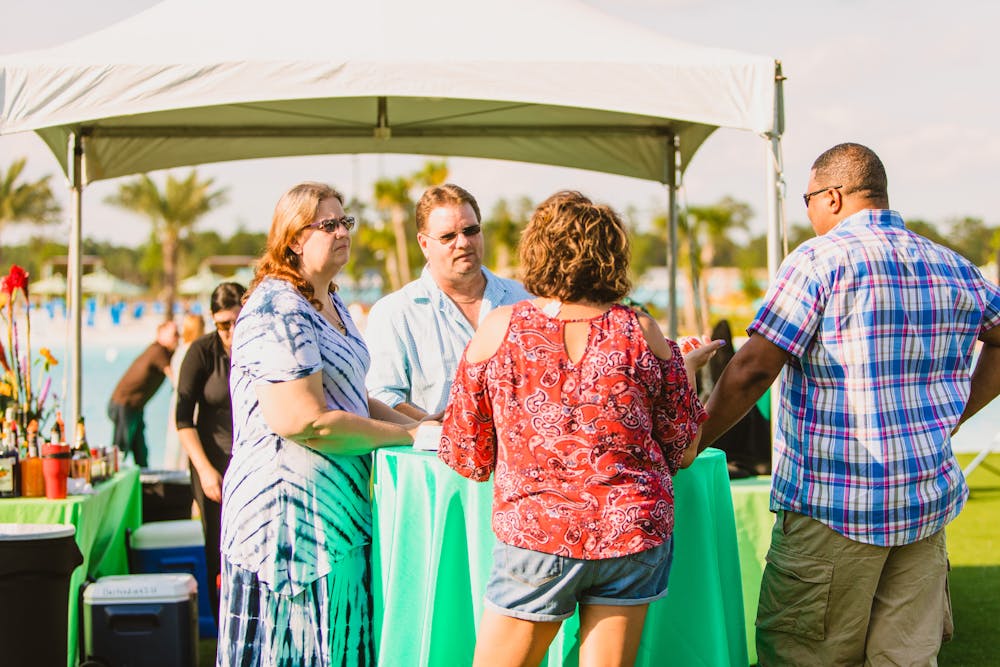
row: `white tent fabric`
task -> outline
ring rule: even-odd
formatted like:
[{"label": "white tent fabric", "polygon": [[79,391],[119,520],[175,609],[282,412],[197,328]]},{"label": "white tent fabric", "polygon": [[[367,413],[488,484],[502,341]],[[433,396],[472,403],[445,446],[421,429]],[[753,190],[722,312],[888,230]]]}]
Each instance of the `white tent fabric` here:
[{"label": "white tent fabric", "polygon": [[76,326],[72,371],[74,420],[80,409],[80,254],[83,186],[88,182],[171,167],[250,158],[339,153],[399,153],[496,158],[588,169],[658,181],[670,185],[671,229],[676,229],[676,187],[678,175],[704,140],[718,127],[749,130],[766,137],[768,162],[769,264],[775,268],[780,212],[780,139],[782,120],[780,64],[771,58],[686,44],[610,16],[576,0],[514,0],[474,3],[463,0],[212,0],[167,0],[132,18],[52,49],[0,56],[0,134],[35,131],[55,154],[72,185],[74,221],[71,231],[71,314]]},{"label": "white tent fabric", "polygon": [[513,0],[471,4],[464,0],[289,0],[282,2],[169,0],[106,29],[50,49],[0,57],[0,134],[37,131],[68,173],[67,139],[76,130],[85,138],[84,182],[177,166],[258,157],[337,153],[406,153],[489,157],[584,168],[667,182],[671,166],[669,142],[677,134],[683,165],[717,126],[764,133],[775,132],[775,61],[771,58],[690,45],[609,16],[575,0]]}]

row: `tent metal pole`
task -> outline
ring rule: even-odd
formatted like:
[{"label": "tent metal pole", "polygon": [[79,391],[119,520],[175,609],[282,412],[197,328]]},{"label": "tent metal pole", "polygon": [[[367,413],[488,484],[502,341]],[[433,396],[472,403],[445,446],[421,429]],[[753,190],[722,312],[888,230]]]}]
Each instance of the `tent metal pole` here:
[{"label": "tent metal pole", "polygon": [[787,244],[784,214],[784,184],[781,139],[784,124],[783,101],[783,75],[780,61],[775,62],[775,100],[773,130],[765,135],[766,143],[766,182],[768,223],[767,232],[767,262],[769,282],[773,282],[777,274],[777,270],[787,250]]},{"label": "tent metal pole", "polygon": [[668,329],[668,337],[672,340],[676,340],[678,336],[677,295],[678,247],[678,176],[680,172],[680,160],[679,139],[676,134],[667,139],[667,177],[668,205],[668,246],[667,250],[668,272],[668,306],[669,310]]},{"label": "tent metal pole", "polygon": [[[72,397],[70,406],[67,430],[73,427],[81,414],[82,376],[82,342],[81,338],[82,324],[81,292],[82,278],[82,230],[83,160],[83,138],[79,132],[74,132],[70,138],[69,154],[71,168],[70,181],[72,211],[69,245],[69,259],[68,263],[71,337],[70,356],[70,389]],[[62,435],[68,439],[68,432]]]},{"label": "tent metal pole", "polygon": [[[783,160],[781,149],[781,137],[784,129],[783,86],[784,78],[780,61],[775,61],[775,98],[773,130],[765,135],[766,141],[767,211],[768,216],[767,239],[767,264],[769,285],[774,284],[780,264],[787,252],[787,230],[785,225]],[[780,403],[779,376],[772,385],[770,394],[771,428],[772,443],[776,442],[777,420]],[[774,457],[772,448],[772,462]]]}]

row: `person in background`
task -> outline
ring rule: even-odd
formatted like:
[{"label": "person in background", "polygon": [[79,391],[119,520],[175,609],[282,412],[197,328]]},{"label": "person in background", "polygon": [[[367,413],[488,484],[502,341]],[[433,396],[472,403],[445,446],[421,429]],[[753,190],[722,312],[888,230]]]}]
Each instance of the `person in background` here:
[{"label": "person in background", "polygon": [[216,287],[210,298],[210,309],[215,331],[197,339],[189,348],[177,376],[176,392],[178,397],[175,414],[179,440],[190,462],[192,492],[199,509],[204,531],[209,600],[218,622],[218,593],[215,583],[221,571],[220,550],[222,480],[229,463],[233,437],[233,420],[229,386],[230,362],[234,326],[241,309],[245,288],[236,282],[224,282]]},{"label": "person in background", "polygon": [[[175,417],[178,393],[175,383],[168,412],[167,432],[165,439],[163,468],[169,470],[184,470],[188,468],[188,457],[178,438]],[[184,358],[191,344],[204,334],[205,328],[204,318],[199,314],[190,311],[185,313],[182,319],[180,334],[180,343],[171,358],[171,373],[173,378],[179,378],[180,370]]]},{"label": "person in background", "polygon": [[107,411],[113,425],[113,443],[122,453],[123,458],[130,453],[138,467],[148,467],[148,449],[145,437],[144,408],[166,378],[173,380],[170,364],[171,357],[178,344],[178,329],[174,320],[167,320],[158,325],[154,342],[136,358],[121,377],[110,398]]},{"label": "person in background", "polygon": [[527,289],[539,297],[496,309],[480,325],[460,361],[444,417],[439,458],[465,477],[484,482],[495,472],[492,528],[498,538],[473,660],[476,666],[538,665],[561,624],[580,607],[580,665],[633,664],[649,603],[665,595],[672,556],[673,496],[671,476],[693,461],[705,413],[694,389],[693,371],[709,359],[719,344],[709,343],[683,358],[676,343],[666,340],[653,318],[618,303],[630,291],[628,233],[618,214],[576,192],[559,192],[538,206],[522,236],[519,255]]},{"label": "person in background", "polygon": [[367,387],[373,397],[416,419],[439,413],[445,406],[456,367],[465,347],[487,314],[498,306],[511,304],[530,296],[517,281],[497,277],[483,266],[484,244],[479,206],[471,194],[457,185],[446,184],[425,190],[416,206],[417,240],[427,262],[419,278],[376,302],[369,311],[366,337],[372,356],[372,366],[367,379]]},{"label": "person in background", "polygon": [[374,448],[411,443],[418,424],[366,394],[364,384],[370,354],[332,280],[348,262],[355,219],[344,212],[342,195],[327,185],[305,182],[292,188],[277,202],[264,254],[250,286],[233,335],[230,383],[234,422],[233,454],[223,482],[222,531],[222,581],[218,665],[374,665],[370,547],[372,536],[372,512],[369,495]]},{"label": "person in background", "polygon": [[[907,229],[899,213],[890,209],[885,168],[872,149],[848,142],[827,150],[813,163],[804,200],[816,237],[803,243],[785,259],[748,331],[750,337],[727,366],[706,405],[710,415],[700,447],[707,446],[742,417],[782,370],[770,507],[777,514],[761,587],[756,636],[760,665],[931,665],[952,631],[945,526],[961,512],[969,492],[949,439],[958,426],[1000,394],[1000,290],[964,257]],[[975,370],[970,371],[976,339],[984,343]]]},{"label": "person in background", "polygon": [[[725,452],[730,479],[743,478],[760,475],[771,475],[771,451],[772,447],[770,421],[760,409],[761,401],[758,401],[733,427],[715,441],[712,446]],[[725,318],[716,324],[711,333],[711,339],[724,341],[723,345],[715,356],[710,360],[707,369],[711,379],[711,386],[715,385],[735,353],[731,328],[729,322]],[[703,390],[699,385],[699,395],[707,400],[709,393],[708,389]]]}]

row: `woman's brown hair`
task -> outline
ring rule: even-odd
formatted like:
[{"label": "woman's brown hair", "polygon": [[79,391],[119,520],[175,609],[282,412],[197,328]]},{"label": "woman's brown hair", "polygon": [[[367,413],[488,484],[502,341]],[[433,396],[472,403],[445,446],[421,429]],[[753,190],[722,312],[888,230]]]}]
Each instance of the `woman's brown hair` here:
[{"label": "woman's brown hair", "polygon": [[594,203],[581,193],[574,191],[560,191],[549,197],[537,207],[520,240],[519,251],[524,287],[533,294],[570,303],[584,301],[600,303],[617,302],[632,290],[628,275],[630,247],[627,231],[620,217],[608,206]]},{"label": "woman's brown hair", "polygon": [[[289,282],[319,311],[323,305],[316,297],[314,288],[300,273],[301,258],[291,248],[299,233],[313,221],[322,199],[336,198],[343,206],[344,199],[342,194],[330,186],[315,182],[303,182],[291,188],[279,200],[275,208],[264,254],[257,265],[254,277],[243,298],[244,303],[264,278],[271,277]],[[335,291],[338,287],[331,281],[329,291]]]}]

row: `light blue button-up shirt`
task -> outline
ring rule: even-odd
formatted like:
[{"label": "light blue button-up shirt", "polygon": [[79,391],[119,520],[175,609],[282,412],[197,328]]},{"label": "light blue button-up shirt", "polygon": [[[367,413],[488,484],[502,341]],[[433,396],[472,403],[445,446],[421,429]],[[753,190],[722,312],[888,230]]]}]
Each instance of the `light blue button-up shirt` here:
[{"label": "light blue button-up shirt", "polygon": [[[442,292],[425,266],[419,278],[376,302],[369,313],[365,336],[371,356],[371,365],[366,381],[370,396],[392,406],[408,402],[430,413],[438,412],[446,406],[455,371],[474,330],[457,305]],[[495,275],[483,267],[486,284],[478,319],[480,323],[495,307],[512,304],[531,297],[519,283]]]}]

